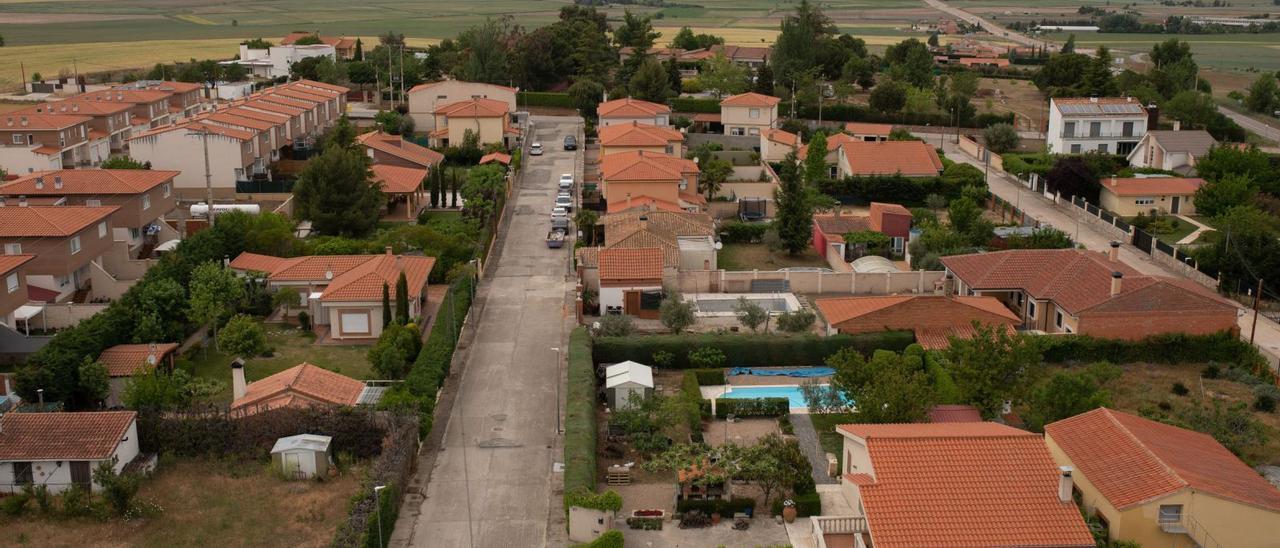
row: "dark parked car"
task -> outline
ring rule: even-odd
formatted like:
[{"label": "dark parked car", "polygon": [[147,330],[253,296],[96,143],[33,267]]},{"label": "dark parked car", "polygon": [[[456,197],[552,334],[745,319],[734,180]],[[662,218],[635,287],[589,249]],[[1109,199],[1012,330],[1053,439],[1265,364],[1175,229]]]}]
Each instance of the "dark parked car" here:
[{"label": "dark parked car", "polygon": [[564,150],[569,151],[577,149],[577,142],[576,137],[572,135],[567,135],[564,140]]}]

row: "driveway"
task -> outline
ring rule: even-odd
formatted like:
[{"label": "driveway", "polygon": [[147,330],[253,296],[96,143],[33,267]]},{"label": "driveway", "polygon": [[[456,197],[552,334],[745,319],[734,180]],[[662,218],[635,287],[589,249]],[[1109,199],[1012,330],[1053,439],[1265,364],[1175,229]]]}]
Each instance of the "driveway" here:
[{"label": "driveway", "polygon": [[419,480],[430,474],[425,486],[406,498],[391,546],[533,547],[566,545],[561,493],[563,477],[555,469],[562,458],[562,437],[557,431],[562,370],[554,347],[564,348],[574,320],[567,300],[573,285],[567,280],[571,244],[561,249],[547,249],[544,239],[550,225],[550,213],[560,173],[580,173],[581,160],[577,152],[564,152],[559,145],[566,133],[581,134],[581,120],[575,117],[534,117],[535,137],[547,150],[543,156],[526,158],[524,182],[518,187],[480,285],[468,328],[476,330],[470,344],[460,345],[461,378],[448,420],[435,423],[435,429],[445,429],[438,453],[420,456]]}]

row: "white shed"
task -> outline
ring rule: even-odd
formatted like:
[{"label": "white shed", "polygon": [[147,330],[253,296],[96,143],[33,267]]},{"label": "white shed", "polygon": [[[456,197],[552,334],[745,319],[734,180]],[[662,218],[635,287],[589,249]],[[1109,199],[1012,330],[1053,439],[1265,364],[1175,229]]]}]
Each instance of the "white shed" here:
[{"label": "white shed", "polygon": [[288,477],[296,479],[306,479],[321,475],[327,474],[331,460],[330,447],[332,438],[327,436],[308,434],[302,434],[279,438],[271,450],[273,465]]},{"label": "white shed", "polygon": [[654,385],[651,367],[632,361],[627,361],[606,367],[606,382],[607,398],[609,406],[614,409],[623,409],[628,407],[632,393],[643,399],[652,396]]}]

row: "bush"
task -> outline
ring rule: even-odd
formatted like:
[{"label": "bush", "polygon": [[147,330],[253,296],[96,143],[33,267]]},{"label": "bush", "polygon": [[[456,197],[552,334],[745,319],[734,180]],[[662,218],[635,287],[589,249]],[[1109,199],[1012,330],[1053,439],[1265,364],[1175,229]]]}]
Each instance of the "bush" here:
[{"label": "bush", "polygon": [[712,113],[716,114],[720,113],[720,102],[713,99],[704,99],[679,97],[671,99],[670,103],[673,111],[685,113]]},{"label": "bush", "polygon": [[588,543],[573,545],[577,548],[624,548],[624,536],[622,532],[618,530],[611,530],[606,532],[592,542]]},{"label": "bush", "polygon": [[1201,376],[1206,379],[1215,379],[1219,378],[1220,374],[1220,368],[1215,364],[1210,364],[1203,368],[1201,372]]},{"label": "bush", "polygon": [[727,221],[720,225],[720,232],[721,242],[726,243],[759,243],[763,241],[764,234],[772,225],[767,222],[748,223],[739,221]]},{"label": "bush", "polygon": [[626,522],[630,529],[637,530],[662,530],[664,518],[660,517],[628,517]]},{"label": "bush", "polygon": [[631,317],[626,315],[605,315],[599,319],[600,327],[596,335],[609,337],[616,336],[627,336],[633,334],[635,329],[633,321]]},{"label": "bush", "polygon": [[659,368],[669,368],[675,357],[669,352],[659,350],[654,352],[651,356],[652,358],[652,363]]},{"label": "bush", "polygon": [[564,488],[566,492],[578,489],[594,492],[596,484],[596,377],[592,360],[592,342],[585,329],[580,327],[572,332],[569,343],[564,444]]},{"label": "bush", "polygon": [[471,303],[472,289],[475,279],[469,273],[455,280],[448,290],[436,317],[436,322],[416,358],[403,386],[417,402],[420,421],[419,425],[422,435],[426,436],[431,430],[436,393],[449,371],[458,335],[464,322]]},{"label": "bush", "polygon": [[300,311],[297,316],[301,330],[308,331],[311,329],[311,321],[309,313],[306,311]]},{"label": "bush", "polygon": [[[792,498],[796,508],[798,517],[820,516],[822,511],[821,500],[819,494],[814,492],[803,494],[796,494]],[[771,506],[771,510],[774,515],[781,515],[783,507],[783,498],[776,498]]]},{"label": "bush", "polygon": [[[1044,360],[1050,363],[1106,361],[1117,364],[1148,362],[1172,364],[1181,363],[1208,363],[1229,364],[1247,370],[1264,365],[1265,361],[1254,346],[1226,332],[1206,335],[1169,334],[1153,336],[1140,340],[1128,340],[1095,338],[1084,335],[1067,335],[1043,338],[1045,351]],[[1269,368],[1261,367],[1266,372]]]},{"label": "bush", "polygon": [[69,517],[80,517],[89,515],[92,511],[92,497],[88,490],[77,484],[73,485],[62,493],[62,514]]},{"label": "bush", "polygon": [[745,513],[754,514],[756,501],[752,498],[740,497],[735,497],[728,500],[721,499],[705,500],[681,500],[677,502],[676,511],[680,513],[685,513],[696,511],[709,515],[713,513],[718,513],[722,516],[732,516],[737,513]]},{"label": "bush", "polygon": [[687,422],[694,442],[703,442],[702,407],[703,399],[701,393],[697,371],[685,371],[682,380],[680,396],[683,404]]},{"label": "bush", "polygon": [[659,335],[639,337],[599,337],[593,341],[591,348],[595,363],[618,363],[629,360],[644,362],[659,352],[666,352],[672,355],[671,369],[695,368],[688,358],[691,351],[706,347],[718,348],[726,356],[726,365],[736,367],[787,366],[813,366],[822,364],[829,355],[846,348],[855,348],[866,356],[875,350],[888,350],[900,352],[914,341],[914,334],[904,331],[887,331],[854,335],[839,334],[827,337],[811,335],[753,334],[705,334]]},{"label": "bush", "polygon": [[739,418],[748,417],[774,417],[789,414],[790,402],[788,398],[775,397],[771,398],[718,398],[715,402],[715,413],[717,418],[726,418],[728,414],[732,414]]},{"label": "bush", "polygon": [[9,516],[21,516],[26,510],[26,506],[30,499],[30,495],[21,492],[5,498],[0,499],[0,513]]},{"label": "bush", "polygon": [[1174,382],[1172,386],[1171,391],[1174,395],[1181,396],[1185,396],[1189,394],[1189,389],[1181,382]]},{"label": "bush", "polygon": [[555,107],[575,109],[576,106],[571,96],[566,93],[546,92],[535,92],[523,91],[518,94],[518,102],[523,105],[527,106],[550,107]]},{"label": "bush", "polygon": [[1257,395],[1253,403],[1253,409],[1256,411],[1270,413],[1275,412],[1277,403],[1275,398],[1269,395],[1262,394]]},{"label": "bush", "polygon": [[722,368],[725,363],[725,356],[723,352],[717,348],[711,347],[704,347],[689,352],[688,359],[689,363],[694,367],[700,369]]},{"label": "bush", "polygon": [[692,371],[695,375],[699,386],[714,386],[726,384],[725,373],[723,369],[699,369]]},{"label": "bush", "polygon": [[801,333],[808,332],[816,320],[816,316],[812,311],[803,309],[793,312],[785,312],[777,317],[777,326],[781,331],[789,333]]}]

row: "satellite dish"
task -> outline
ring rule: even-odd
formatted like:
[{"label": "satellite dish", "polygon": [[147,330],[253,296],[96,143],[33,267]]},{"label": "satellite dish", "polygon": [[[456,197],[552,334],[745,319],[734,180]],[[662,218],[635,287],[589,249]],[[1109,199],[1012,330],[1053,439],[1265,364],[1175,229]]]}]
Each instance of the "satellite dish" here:
[{"label": "satellite dish", "polygon": [[331,270],[325,272],[325,279],[328,280],[332,280],[334,275],[332,271]]},{"label": "satellite dish", "polygon": [[718,241],[714,243],[714,249],[718,251],[722,249],[723,247],[723,243]]}]

